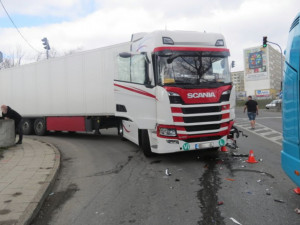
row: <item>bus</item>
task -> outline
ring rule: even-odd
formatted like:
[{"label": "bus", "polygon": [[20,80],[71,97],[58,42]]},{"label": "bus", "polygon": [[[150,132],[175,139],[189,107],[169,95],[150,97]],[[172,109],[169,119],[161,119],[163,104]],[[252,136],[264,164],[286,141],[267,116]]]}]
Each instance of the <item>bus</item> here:
[{"label": "bus", "polygon": [[299,22],[300,18],[300,13],[298,13],[290,28],[289,33],[288,41],[285,54],[285,64],[284,68],[283,89],[283,103],[282,112],[283,134],[283,138],[281,156],[282,167],[285,172],[298,187],[294,190],[300,192],[300,125],[299,84],[300,79],[299,75],[300,67],[300,26]]}]

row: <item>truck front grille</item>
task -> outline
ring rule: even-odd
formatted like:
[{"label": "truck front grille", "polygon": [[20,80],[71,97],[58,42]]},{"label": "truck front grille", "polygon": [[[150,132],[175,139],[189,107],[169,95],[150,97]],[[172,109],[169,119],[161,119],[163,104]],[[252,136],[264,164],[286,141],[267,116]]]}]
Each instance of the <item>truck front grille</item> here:
[{"label": "truck front grille", "polygon": [[182,108],[183,115],[184,114],[190,114],[203,113],[220,112],[221,112],[222,108],[222,106],[211,106],[207,107],[203,107],[189,108]]},{"label": "truck front grille", "polygon": [[[215,136],[211,134],[216,134],[216,136],[227,135],[229,127],[230,115],[230,102],[224,102],[220,103],[214,103],[210,106],[207,104],[203,104],[203,107],[201,104],[188,106],[189,105],[182,105],[174,104],[172,107],[172,112],[174,124],[177,128],[177,132],[180,137],[184,139],[195,140],[192,138],[196,138],[205,136],[208,134],[211,136],[215,137]],[[216,137],[216,141],[218,138]]]},{"label": "truck front grille", "polygon": [[212,125],[207,125],[191,126],[186,126],[184,127],[187,132],[203,131],[208,130],[215,130],[220,129],[220,124],[210,124]]},{"label": "truck front grille", "polygon": [[210,116],[205,116],[189,117],[183,117],[183,121],[186,123],[192,123],[205,122],[216,121],[220,121],[222,119],[222,115],[214,115]]}]

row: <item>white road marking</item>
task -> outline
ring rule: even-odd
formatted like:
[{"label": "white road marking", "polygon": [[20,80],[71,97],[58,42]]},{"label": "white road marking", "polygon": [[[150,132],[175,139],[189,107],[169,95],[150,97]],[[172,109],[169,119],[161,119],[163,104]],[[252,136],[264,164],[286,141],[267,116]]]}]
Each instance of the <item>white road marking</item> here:
[{"label": "white road marking", "polygon": [[[259,119],[275,119],[273,118],[277,119],[281,119],[283,117],[262,117],[256,116],[255,120],[256,118],[256,120]],[[236,118],[236,120],[249,120],[249,118]]]},{"label": "white road marking", "polygon": [[[252,130],[251,131],[249,122],[247,123],[243,122],[247,119],[243,119],[243,121],[237,121],[236,121],[234,125],[249,132],[257,135],[261,137],[279,145],[282,146],[282,133],[272,129],[268,127],[263,125],[256,122],[256,124],[257,128],[254,130]],[[277,134],[276,136],[270,137],[266,137],[271,134]],[[282,118],[280,117],[263,117],[266,118]],[[264,132],[262,131],[267,130]],[[256,132],[257,131],[259,132]]]}]

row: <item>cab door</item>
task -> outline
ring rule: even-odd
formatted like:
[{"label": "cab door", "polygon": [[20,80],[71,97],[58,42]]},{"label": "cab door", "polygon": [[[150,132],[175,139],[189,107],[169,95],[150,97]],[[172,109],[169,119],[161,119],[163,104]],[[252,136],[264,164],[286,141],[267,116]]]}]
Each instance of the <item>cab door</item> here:
[{"label": "cab door", "polygon": [[146,59],[146,56],[142,54],[136,54],[134,55],[128,54],[124,57],[119,56],[117,61],[118,69],[117,68],[118,73],[116,78],[114,81],[114,88],[116,107],[116,116],[126,118],[136,123],[139,129],[155,129],[156,123],[156,89],[151,83],[149,79],[148,73],[149,65]]}]

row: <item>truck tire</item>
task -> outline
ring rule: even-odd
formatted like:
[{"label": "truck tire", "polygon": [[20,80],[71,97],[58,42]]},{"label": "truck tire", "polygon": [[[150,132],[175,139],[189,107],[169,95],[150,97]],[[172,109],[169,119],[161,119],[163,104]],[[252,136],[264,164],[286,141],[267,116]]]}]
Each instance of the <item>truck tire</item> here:
[{"label": "truck tire", "polygon": [[40,119],[36,119],[34,123],[34,130],[36,135],[41,136],[45,135],[46,133],[46,123],[45,119],[39,118]]},{"label": "truck tire", "polygon": [[22,128],[24,136],[25,135],[29,135],[33,134],[34,129],[33,120],[29,119],[23,119],[22,124]]},{"label": "truck tire", "polygon": [[124,141],[126,140],[124,137],[124,130],[122,120],[121,120],[118,125],[118,134],[123,142]]},{"label": "truck tire", "polygon": [[141,133],[141,148],[143,152],[146,157],[150,157],[154,156],[154,154],[151,150],[150,142],[148,132],[148,130],[142,130]]}]

